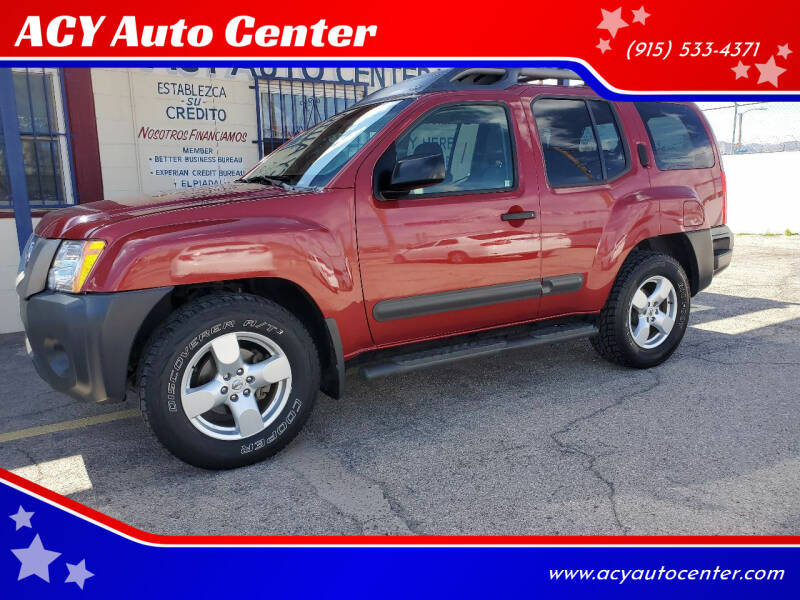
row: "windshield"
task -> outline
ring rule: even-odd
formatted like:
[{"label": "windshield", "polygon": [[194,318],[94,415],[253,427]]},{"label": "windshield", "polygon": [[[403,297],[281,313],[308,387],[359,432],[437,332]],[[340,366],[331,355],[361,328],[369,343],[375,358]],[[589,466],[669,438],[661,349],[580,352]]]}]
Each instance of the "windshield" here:
[{"label": "windshield", "polygon": [[359,150],[412,100],[406,99],[358,107],[331,117],[291,140],[267,156],[243,177],[241,181],[314,188],[324,187]]}]

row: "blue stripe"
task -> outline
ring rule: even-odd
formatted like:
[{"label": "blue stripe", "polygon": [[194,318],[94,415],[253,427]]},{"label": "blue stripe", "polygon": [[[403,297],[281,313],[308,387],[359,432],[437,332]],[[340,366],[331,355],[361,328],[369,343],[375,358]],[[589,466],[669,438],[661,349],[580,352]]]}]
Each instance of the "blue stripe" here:
[{"label": "blue stripe", "polygon": [[[568,68],[577,72],[592,89],[602,97],[610,100],[629,101],[649,100],[654,101],[730,101],[746,99],[756,101],[800,101],[800,91],[787,94],[762,92],[750,93],[719,93],[715,92],[669,93],[664,94],[618,93],[608,89],[582,64],[571,60],[528,60],[506,61],[494,59],[478,60],[383,60],[375,61],[354,59],[350,61],[332,60],[303,60],[302,65],[308,67],[460,67],[545,67]],[[240,60],[172,60],[168,62],[148,60],[129,60],[119,59],[78,61],[74,60],[38,60],[20,61],[16,59],[0,59],[0,64],[13,64],[17,66],[84,67],[165,67],[190,66],[195,67],[297,67],[300,62],[281,59],[253,61],[244,66]]]}]

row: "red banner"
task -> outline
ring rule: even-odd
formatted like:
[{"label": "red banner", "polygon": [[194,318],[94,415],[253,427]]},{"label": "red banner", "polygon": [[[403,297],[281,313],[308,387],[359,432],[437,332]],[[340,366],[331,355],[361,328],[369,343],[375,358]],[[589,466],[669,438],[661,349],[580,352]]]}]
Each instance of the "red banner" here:
[{"label": "red banner", "polygon": [[163,3],[144,6],[103,2],[48,3],[9,3],[0,22],[0,59],[10,64],[77,61],[121,61],[183,63],[206,61],[296,61],[305,64],[322,61],[424,64],[467,63],[521,64],[538,59],[569,61],[612,93],[697,93],[779,95],[800,94],[800,35],[798,2],[785,0],[759,4],[740,4],[729,0],[660,2],[637,0],[566,3],[507,2],[500,4],[461,4],[409,1],[398,3],[347,4],[313,1],[244,5]]}]

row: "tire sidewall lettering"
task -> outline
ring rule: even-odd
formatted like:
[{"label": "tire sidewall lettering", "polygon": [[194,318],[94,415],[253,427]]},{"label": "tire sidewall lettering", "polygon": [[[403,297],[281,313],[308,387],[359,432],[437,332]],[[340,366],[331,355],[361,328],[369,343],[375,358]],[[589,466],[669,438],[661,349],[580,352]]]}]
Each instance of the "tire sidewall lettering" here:
[{"label": "tire sidewall lettering", "polygon": [[[316,343],[301,320],[289,310],[268,298],[246,293],[219,292],[192,299],[176,309],[152,335],[139,366],[138,389],[147,424],[164,447],[181,460],[200,468],[223,469],[238,467],[257,462],[280,451],[296,436],[308,418],[315,404],[320,384],[320,367]],[[182,406],[182,386],[190,365],[199,357],[198,352],[216,338],[235,332],[261,335],[280,345],[291,365],[293,380],[289,394],[281,397],[282,407],[274,406],[271,424],[246,439],[216,437],[208,434],[188,417]]]},{"label": "tire sidewall lettering", "polygon": [[299,398],[295,398],[291,410],[287,413],[279,424],[275,427],[269,436],[260,438],[247,443],[243,443],[240,447],[240,454],[246,454],[258,450],[276,441],[279,437],[285,433],[289,426],[295,419],[299,411],[303,404]]}]

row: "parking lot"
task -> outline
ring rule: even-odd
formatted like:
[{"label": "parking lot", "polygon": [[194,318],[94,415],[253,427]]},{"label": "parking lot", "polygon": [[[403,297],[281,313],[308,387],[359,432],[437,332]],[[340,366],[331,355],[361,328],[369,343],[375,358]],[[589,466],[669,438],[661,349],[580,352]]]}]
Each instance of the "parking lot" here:
[{"label": "parking lot", "polygon": [[684,342],[669,362],[648,372],[625,369],[602,361],[585,340],[509,353],[368,383],[348,370],[346,398],[336,401],[321,395],[303,434],[271,461],[235,471],[211,472],[189,467],[161,450],[130,405],[86,405],[51,391],[36,375],[25,354],[22,334],[0,336],[0,371],[6,384],[0,394],[0,465],[137,527],[170,534],[800,534],[800,420],[798,414],[800,375],[800,237],[738,236],[732,266],[694,300],[692,317]]}]

